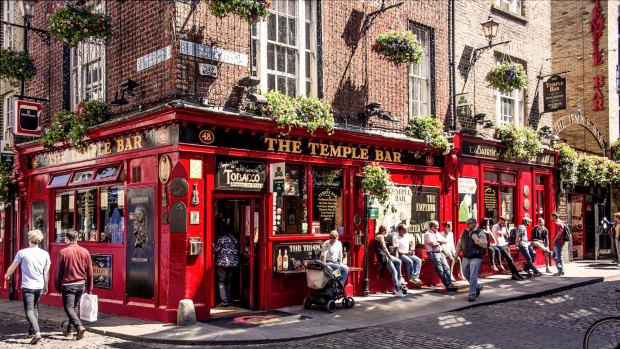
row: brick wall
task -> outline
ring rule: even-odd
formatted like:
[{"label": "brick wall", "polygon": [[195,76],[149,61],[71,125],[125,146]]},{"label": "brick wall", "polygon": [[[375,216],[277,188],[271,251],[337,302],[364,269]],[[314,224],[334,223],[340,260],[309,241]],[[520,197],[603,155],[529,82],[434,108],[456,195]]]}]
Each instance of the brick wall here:
[{"label": "brick wall", "polygon": [[[487,72],[495,66],[498,59],[507,58],[524,65],[528,78],[528,84],[525,94],[524,116],[521,123],[537,129],[546,126],[551,126],[552,117],[548,114],[541,114],[543,110],[542,97],[542,82],[537,78],[551,73],[550,51],[551,33],[551,1],[525,0],[522,14],[516,16],[495,7],[495,0],[477,1],[456,1],[456,23],[455,58],[457,67],[456,72],[456,94],[463,94],[471,106],[471,117],[457,117],[457,126],[469,133],[477,133],[491,136],[495,129],[486,129],[481,125],[477,125],[473,116],[480,113],[486,114],[486,120],[491,120],[496,127],[498,123],[496,107],[497,99],[495,90],[489,87],[485,79]],[[508,44],[496,46],[483,53],[473,67],[468,66],[474,49],[488,45],[488,41],[484,36],[481,24],[487,20],[490,14],[499,24],[498,34],[492,43],[497,43],[510,40]]]},{"label": "brick wall", "polygon": [[[618,61],[618,11],[617,2],[599,1],[603,12],[605,27],[599,40],[599,49],[604,50],[603,64],[594,66],[592,54],[593,50],[593,35],[590,29],[590,24],[595,3],[590,0],[564,0],[561,6],[552,7],[552,35],[553,71],[558,72],[568,71],[565,76],[567,80],[567,110],[563,112],[555,112],[554,119],[556,120],[572,112],[578,105],[582,105],[582,110],[587,117],[592,120],[608,144],[615,141],[618,137],[618,95],[616,90],[615,71]],[[583,127],[574,125],[565,129],[559,136],[567,140],[570,145],[579,150],[599,154],[603,153],[597,142],[588,130]],[[600,89],[604,96],[604,110],[593,111],[592,99],[594,95],[593,80],[595,75],[602,75],[605,79],[605,85]]]}]

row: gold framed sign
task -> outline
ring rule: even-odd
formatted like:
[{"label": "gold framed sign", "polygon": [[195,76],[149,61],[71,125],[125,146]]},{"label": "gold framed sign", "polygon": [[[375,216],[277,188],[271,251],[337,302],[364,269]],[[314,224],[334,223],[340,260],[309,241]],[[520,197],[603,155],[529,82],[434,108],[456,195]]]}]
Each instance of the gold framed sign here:
[{"label": "gold framed sign", "polygon": [[159,165],[159,179],[162,184],[165,184],[169,181],[171,173],[171,161],[169,156],[168,155],[164,155],[160,158]]}]

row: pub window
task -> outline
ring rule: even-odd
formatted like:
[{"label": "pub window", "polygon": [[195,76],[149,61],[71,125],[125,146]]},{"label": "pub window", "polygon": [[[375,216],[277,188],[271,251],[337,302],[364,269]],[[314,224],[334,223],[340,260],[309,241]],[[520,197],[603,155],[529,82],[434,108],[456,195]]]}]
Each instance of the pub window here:
[{"label": "pub window", "polygon": [[56,242],[63,242],[66,232],[74,227],[74,192],[64,192],[62,193],[57,193],[55,200],[55,222],[56,238]]},{"label": "pub window", "polygon": [[285,171],[284,191],[276,197],[276,234],[308,234],[307,211],[306,167],[302,166],[286,164]]},{"label": "pub window", "polygon": [[59,187],[66,186],[69,179],[71,175],[70,173],[66,173],[68,174],[64,174],[53,176],[48,185],[47,188]]},{"label": "pub window", "polygon": [[100,223],[99,228],[100,234],[100,242],[123,243],[124,221],[124,194],[123,187],[107,187],[100,189],[100,203],[99,207],[100,217]]},{"label": "pub window", "polygon": [[91,170],[87,170],[89,171],[83,171],[75,172],[71,181],[72,185],[74,183],[80,183],[87,182],[91,180],[93,175],[93,171]]},{"label": "pub window", "polygon": [[[496,223],[500,215],[505,215],[507,219],[507,222],[514,223],[516,222],[514,218],[514,189],[516,182],[516,177],[514,173],[500,173],[489,171],[485,171],[484,178],[485,176],[484,197],[484,218],[488,218],[493,220]],[[502,181],[497,181],[498,177]]]},{"label": "pub window", "polygon": [[77,205],[76,220],[77,222],[76,229],[78,233],[78,240],[83,241],[97,241],[97,214],[96,210],[97,198],[97,189],[88,189],[86,190],[81,190],[77,192]]},{"label": "pub window", "polygon": [[99,168],[96,173],[95,180],[115,180],[119,173],[119,167],[117,166],[112,166],[114,167],[109,167]]},{"label": "pub window", "polygon": [[315,167],[312,171],[312,229],[314,234],[327,234],[343,226],[343,197],[342,193],[343,185],[343,178],[342,169],[321,167]]}]

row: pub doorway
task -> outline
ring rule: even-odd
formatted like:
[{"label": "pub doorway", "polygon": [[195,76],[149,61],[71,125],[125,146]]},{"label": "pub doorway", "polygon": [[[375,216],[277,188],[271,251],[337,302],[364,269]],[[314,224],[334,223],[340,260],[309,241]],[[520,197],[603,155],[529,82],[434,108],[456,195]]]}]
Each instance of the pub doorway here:
[{"label": "pub doorway", "polygon": [[[215,197],[213,206],[214,210],[215,243],[213,252],[215,303],[216,307],[211,309],[211,316],[225,316],[259,308],[260,286],[260,251],[259,245],[261,222],[261,198],[232,197],[228,194],[226,198]],[[238,265],[234,267],[223,267],[227,260],[238,260]]]}]

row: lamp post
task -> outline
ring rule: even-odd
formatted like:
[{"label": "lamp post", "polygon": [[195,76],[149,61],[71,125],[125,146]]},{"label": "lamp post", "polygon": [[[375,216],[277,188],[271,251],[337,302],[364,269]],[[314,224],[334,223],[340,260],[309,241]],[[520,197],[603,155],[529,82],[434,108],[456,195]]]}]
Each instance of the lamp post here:
[{"label": "lamp post", "polygon": [[494,44],[493,45],[492,41],[497,35],[499,23],[495,21],[493,17],[489,16],[487,20],[481,24],[485,38],[488,39],[488,45],[486,46],[474,49],[472,57],[471,65],[473,66],[483,53],[491,48],[496,46],[505,44],[510,43],[510,41],[506,41]]}]

